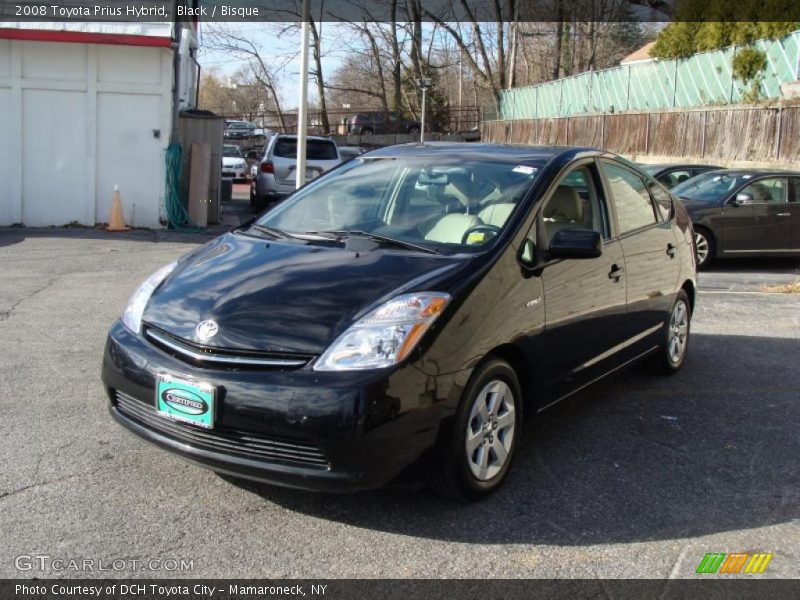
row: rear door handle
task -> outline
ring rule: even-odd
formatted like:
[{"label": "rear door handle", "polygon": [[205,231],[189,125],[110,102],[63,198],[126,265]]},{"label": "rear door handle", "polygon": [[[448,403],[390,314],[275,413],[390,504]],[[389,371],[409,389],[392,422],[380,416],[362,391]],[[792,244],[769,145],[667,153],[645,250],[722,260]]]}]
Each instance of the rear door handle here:
[{"label": "rear door handle", "polygon": [[666,254],[671,257],[669,258],[674,258],[676,254],[676,248],[672,243],[668,243],[666,251]]},{"label": "rear door handle", "polygon": [[777,213],[777,215],[775,216],[782,217],[789,217],[791,213]]},{"label": "rear door handle", "polygon": [[608,274],[608,277],[616,281],[620,280],[624,273],[624,268],[619,267],[618,265],[614,264]]}]

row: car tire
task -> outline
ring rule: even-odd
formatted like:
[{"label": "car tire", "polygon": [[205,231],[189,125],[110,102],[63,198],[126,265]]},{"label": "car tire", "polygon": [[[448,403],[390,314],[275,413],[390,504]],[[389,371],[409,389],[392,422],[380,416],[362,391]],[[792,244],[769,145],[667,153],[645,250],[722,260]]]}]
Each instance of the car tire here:
[{"label": "car tire", "polygon": [[462,394],[462,399],[456,414],[452,430],[440,440],[430,478],[431,487],[439,494],[459,502],[476,501],[486,498],[500,487],[509,471],[515,452],[521,440],[523,415],[523,397],[518,377],[513,368],[504,360],[493,358],[486,362],[476,370]]},{"label": "car tire", "polygon": [[662,339],[658,350],[650,358],[649,365],[655,374],[664,375],[672,375],[678,372],[684,364],[688,350],[690,337],[692,310],[689,298],[685,290],[681,290],[677,295],[661,333]]},{"label": "car tire", "polygon": [[695,239],[695,245],[697,265],[698,270],[704,270],[708,268],[712,262],[715,256],[716,248],[715,240],[711,232],[701,227],[694,229]]},{"label": "car tire", "polygon": [[363,128],[362,131],[362,135],[372,135],[374,134],[374,130],[370,128]]},{"label": "car tire", "polygon": [[411,127],[409,128],[407,133],[410,135],[417,135],[421,132],[420,131],[419,127],[418,127],[414,126],[416,127]]}]

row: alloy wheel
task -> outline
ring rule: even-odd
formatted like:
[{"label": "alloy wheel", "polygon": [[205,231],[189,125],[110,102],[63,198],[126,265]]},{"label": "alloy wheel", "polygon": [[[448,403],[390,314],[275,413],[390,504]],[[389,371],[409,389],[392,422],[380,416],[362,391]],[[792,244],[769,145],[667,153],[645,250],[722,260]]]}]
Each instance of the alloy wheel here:
[{"label": "alloy wheel", "polygon": [[476,397],[471,408],[467,426],[465,448],[467,460],[472,473],[478,480],[486,481],[498,474],[508,460],[514,440],[515,418],[515,397],[509,386],[503,380],[493,379],[485,386]]},{"label": "alloy wheel", "polygon": [[704,234],[695,231],[695,245],[698,265],[702,265],[705,264],[709,257],[710,247],[709,241]]},{"label": "alloy wheel", "polygon": [[676,365],[681,362],[685,353],[687,345],[689,330],[689,312],[688,307],[685,301],[681,299],[676,302],[671,314],[669,326],[668,350],[670,361]]}]

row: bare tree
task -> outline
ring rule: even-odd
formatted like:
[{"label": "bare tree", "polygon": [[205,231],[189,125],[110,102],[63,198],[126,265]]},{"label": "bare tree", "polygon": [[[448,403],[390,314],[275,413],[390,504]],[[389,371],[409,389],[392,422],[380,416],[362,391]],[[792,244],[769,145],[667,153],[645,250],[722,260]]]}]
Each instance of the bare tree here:
[{"label": "bare tree", "polygon": [[278,75],[285,67],[289,59],[285,57],[276,64],[271,60],[267,60],[267,53],[248,36],[233,28],[227,23],[215,23],[205,32],[205,43],[207,47],[219,51],[229,53],[235,57],[247,61],[254,79],[267,90],[274,102],[275,108],[281,127],[285,129],[286,125],[285,118],[278,91]]}]

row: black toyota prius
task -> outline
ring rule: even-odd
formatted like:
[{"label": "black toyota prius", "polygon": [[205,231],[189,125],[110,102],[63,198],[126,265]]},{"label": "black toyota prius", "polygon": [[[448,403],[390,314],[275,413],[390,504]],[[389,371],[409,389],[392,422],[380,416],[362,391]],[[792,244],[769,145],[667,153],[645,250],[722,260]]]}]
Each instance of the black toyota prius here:
[{"label": "black toyota prius", "polygon": [[301,188],[281,205],[158,270],[141,285],[109,334],[102,369],[113,417],[132,432],[184,458],[222,473],[293,487],[325,491],[361,490],[387,484],[409,465],[420,465],[436,489],[456,499],[478,499],[494,491],[504,480],[523,435],[522,420],[626,365],[646,359],[655,372],[678,372],[686,357],[696,284],[692,226],[682,206],[653,178],[620,157],[592,149],[471,144],[416,144],[382,149],[360,156]]}]

